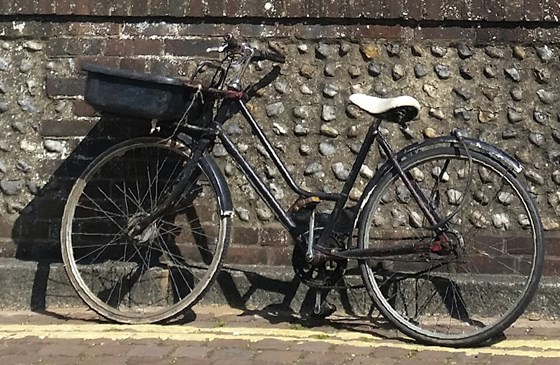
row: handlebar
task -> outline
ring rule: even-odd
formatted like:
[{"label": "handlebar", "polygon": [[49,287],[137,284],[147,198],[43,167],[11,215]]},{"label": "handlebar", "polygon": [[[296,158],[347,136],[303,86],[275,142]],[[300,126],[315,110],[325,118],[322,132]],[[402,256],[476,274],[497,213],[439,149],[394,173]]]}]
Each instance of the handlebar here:
[{"label": "handlebar", "polygon": [[248,50],[252,53],[251,60],[258,61],[263,60],[267,60],[279,63],[285,63],[285,56],[277,52],[265,51],[261,51],[254,47],[250,47],[243,43],[240,44],[235,37],[231,34],[224,35],[224,44],[218,47],[212,47],[207,49],[207,52],[219,52],[221,53],[228,52],[233,54],[238,53],[242,53],[247,50]]}]

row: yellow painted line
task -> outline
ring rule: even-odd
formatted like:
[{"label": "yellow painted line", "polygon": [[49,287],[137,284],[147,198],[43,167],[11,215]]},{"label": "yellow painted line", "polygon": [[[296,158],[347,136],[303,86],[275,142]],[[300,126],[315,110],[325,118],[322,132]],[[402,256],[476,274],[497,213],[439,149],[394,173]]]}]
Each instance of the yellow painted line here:
[{"label": "yellow painted line", "polygon": [[17,339],[28,337],[55,339],[110,339],[114,340],[133,339],[148,339],[204,342],[219,339],[225,340],[234,339],[252,342],[271,338],[279,341],[294,342],[325,342],[334,345],[343,345],[374,348],[381,347],[397,348],[412,351],[436,351],[454,353],[462,353],[468,356],[482,354],[535,357],[560,358],[560,340],[506,340],[488,347],[469,349],[458,349],[420,345],[383,339],[372,335],[345,331],[335,332],[323,332],[310,330],[236,327],[201,328],[183,325],[179,326],[91,324],[57,324],[55,325],[0,325],[0,340]]}]

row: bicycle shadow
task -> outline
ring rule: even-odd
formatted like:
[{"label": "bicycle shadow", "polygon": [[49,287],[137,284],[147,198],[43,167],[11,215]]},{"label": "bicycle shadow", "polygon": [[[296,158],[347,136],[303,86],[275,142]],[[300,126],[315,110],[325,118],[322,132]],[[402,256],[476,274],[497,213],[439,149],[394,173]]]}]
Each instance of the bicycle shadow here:
[{"label": "bicycle shadow", "polygon": [[[250,316],[257,315],[272,324],[287,323],[296,328],[325,328],[348,331],[362,334],[383,340],[394,340],[406,343],[417,343],[417,341],[405,336],[379,313],[374,303],[370,301],[369,308],[355,308],[353,307],[348,296],[351,290],[343,289],[336,290],[344,309],[344,315],[335,315],[322,319],[313,318],[308,316],[313,307],[315,295],[315,289],[309,289],[302,304],[300,311],[294,310],[293,303],[300,281],[295,277],[291,282],[282,284],[255,273],[245,273],[251,285],[245,294],[235,293],[229,297],[236,298],[237,302],[230,302],[230,305],[243,310],[240,316]],[[466,308],[460,285],[447,277],[434,275],[426,277],[433,286],[447,315],[467,326],[485,326],[489,324],[473,318],[472,314]],[[266,288],[273,288],[284,296],[283,300],[255,309],[247,309],[248,293],[253,293]],[[505,334],[501,333],[473,347],[486,347],[506,340]],[[402,291],[398,284],[392,283],[381,288],[387,298],[394,293]],[[224,273],[221,277],[222,284],[229,288],[235,290],[235,284],[228,273]],[[344,286],[344,277],[339,285]],[[396,298],[392,301],[395,306]],[[366,309],[367,313],[362,312]]]}]

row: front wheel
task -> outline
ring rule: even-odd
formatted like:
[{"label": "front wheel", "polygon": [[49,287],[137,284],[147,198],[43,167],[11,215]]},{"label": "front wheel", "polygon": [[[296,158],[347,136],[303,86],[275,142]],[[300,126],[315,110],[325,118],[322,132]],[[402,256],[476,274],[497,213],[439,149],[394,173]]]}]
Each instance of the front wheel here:
[{"label": "front wheel", "polygon": [[439,229],[427,222],[419,206],[394,169],[385,174],[373,190],[366,193],[359,228],[359,248],[388,247],[398,241],[400,246],[407,243],[425,248],[413,253],[360,261],[363,279],[369,292],[380,312],[402,332],[423,343],[458,347],[478,345],[500,334],[522,314],[536,291],[543,266],[543,232],[538,212],[525,186],[515,173],[493,158],[471,150],[472,166],[464,149],[455,147],[442,147],[421,152],[402,163],[402,168],[440,219],[447,222]]},{"label": "front wheel", "polygon": [[175,206],[133,238],[127,233],[140,219],[156,209],[167,196],[190,157],[190,150],[180,142],[157,138],[139,138],[121,143],[96,158],[78,179],[70,192],[63,216],[61,231],[62,256],[70,282],[87,305],[106,318],[123,323],[151,323],[165,320],[191,307],[200,299],[216,277],[221,267],[230,234],[230,217],[224,214],[223,202],[215,172],[202,162],[197,169],[198,178],[190,183]]}]

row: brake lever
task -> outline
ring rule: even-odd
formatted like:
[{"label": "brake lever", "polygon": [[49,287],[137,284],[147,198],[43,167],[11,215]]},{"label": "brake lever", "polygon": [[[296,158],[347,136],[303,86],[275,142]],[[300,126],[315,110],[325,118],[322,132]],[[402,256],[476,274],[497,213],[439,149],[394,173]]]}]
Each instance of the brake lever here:
[{"label": "brake lever", "polygon": [[238,47],[238,45],[237,41],[231,33],[229,33],[224,36],[224,44],[218,47],[211,47],[207,48],[206,52],[208,53],[213,52],[217,52],[222,53],[228,49],[234,49]]},{"label": "brake lever", "polygon": [[226,43],[218,47],[210,47],[206,49],[207,54],[208,53],[215,52],[223,53],[228,47],[228,44]]}]

